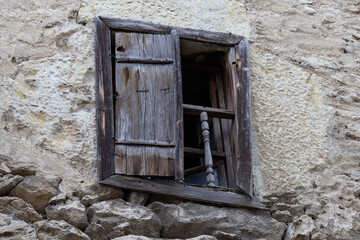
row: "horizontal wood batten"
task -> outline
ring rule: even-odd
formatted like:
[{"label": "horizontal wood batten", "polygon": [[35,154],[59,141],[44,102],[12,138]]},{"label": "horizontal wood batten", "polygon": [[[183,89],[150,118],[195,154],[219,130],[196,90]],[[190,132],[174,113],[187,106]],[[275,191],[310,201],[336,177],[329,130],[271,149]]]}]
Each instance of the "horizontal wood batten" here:
[{"label": "horizontal wood batten", "polygon": [[233,46],[245,38],[242,36],[229,33],[218,32],[214,32],[202,30],[196,30],[187,28],[183,28],[145,22],[134,20],[129,20],[125,19],[104,17],[100,16],[99,18],[109,27],[115,30],[120,30],[127,31],[144,33],[161,34],[169,34],[172,30],[176,30],[180,38],[203,42],[214,43],[227,46]]},{"label": "horizontal wood batten", "polygon": [[245,195],[236,192],[232,192],[220,187],[212,187],[187,185],[182,183],[178,183],[174,181],[167,180],[149,180],[141,178],[118,175],[115,174],[99,183],[118,187],[136,191],[142,191],[150,193],[155,193],[170,196],[174,196],[191,200],[216,204],[224,204],[229,206],[238,207],[252,208],[256,209],[269,210],[257,199],[255,197],[251,198]]},{"label": "horizontal wood batten", "polygon": [[209,117],[216,117],[226,119],[233,119],[235,116],[235,112],[233,111],[221,109],[206,107],[193,105],[187,104],[183,104],[183,108],[184,114],[192,115],[196,115],[200,116],[200,113],[206,111]]},{"label": "horizontal wood batten", "polygon": [[[203,149],[194,148],[184,147],[184,152],[187,153],[199,155],[203,155],[205,154],[205,150]],[[212,156],[214,157],[218,157],[225,158],[226,156],[227,155],[223,152],[213,151],[211,151]]]},{"label": "horizontal wood batten", "polygon": [[156,59],[152,58],[116,58],[116,62],[119,63],[134,63],[151,64],[171,64],[174,62],[173,59],[161,58]]},{"label": "horizontal wood batten", "polygon": [[173,144],[165,142],[146,141],[117,141],[117,139],[115,143],[121,145],[141,145],[148,146],[165,147],[175,147],[175,144]]}]

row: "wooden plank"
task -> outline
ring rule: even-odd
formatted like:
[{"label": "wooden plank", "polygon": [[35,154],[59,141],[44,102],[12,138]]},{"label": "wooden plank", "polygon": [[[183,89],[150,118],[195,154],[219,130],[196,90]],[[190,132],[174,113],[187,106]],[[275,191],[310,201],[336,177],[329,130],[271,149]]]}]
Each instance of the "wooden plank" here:
[{"label": "wooden plank", "polygon": [[238,141],[240,161],[237,162],[236,171],[236,185],[251,196],[253,195],[252,172],[251,138],[252,134],[251,123],[251,101],[250,78],[250,65],[249,46],[248,41],[244,40],[235,48],[236,52],[236,58],[237,62],[235,66],[237,78],[235,91],[236,97],[236,111],[238,127]]},{"label": "wooden plank", "polygon": [[115,30],[122,30],[134,32],[149,33],[159,34],[160,33],[164,34],[169,33],[173,30],[176,30],[180,38],[190,39],[190,40],[210,43],[214,43],[227,46],[232,46],[236,44],[241,41],[245,37],[229,33],[214,32],[202,30],[197,30],[188,28],[184,28],[169,26],[147,22],[133,20],[114,18],[102,17],[98,17],[103,20],[107,26]]},{"label": "wooden plank", "polygon": [[165,58],[157,58],[159,59],[151,58],[132,58],[118,57],[120,58],[116,58],[116,62],[119,63],[134,63],[151,64],[171,64],[173,63],[173,59]]},{"label": "wooden plank", "polygon": [[[150,65],[143,62],[139,63],[133,62],[119,62],[116,65],[116,90],[117,94],[116,103],[116,143],[122,145],[126,145],[127,173],[129,175],[168,176],[174,176],[175,127],[175,92],[176,84],[174,64],[158,65]],[[115,35],[115,41],[116,57],[123,59],[174,59],[174,47],[170,35],[159,35],[135,33],[123,32],[117,32]]]},{"label": "wooden plank", "polygon": [[178,197],[195,201],[231,206],[236,207],[241,207],[255,209],[269,210],[255,197],[251,198],[243,194],[220,187],[212,187],[187,185],[182,183],[177,183],[174,181],[149,180],[141,178],[135,177],[117,175],[113,175],[99,183],[114,186],[135,191],[140,191]]},{"label": "wooden plank", "polygon": [[228,46],[232,46],[242,40],[244,37],[237,35],[236,35],[229,33],[214,32],[201,30],[197,30],[188,28],[184,28],[174,27],[174,29],[178,31],[180,38],[183,38],[201,42],[212,43]]},{"label": "wooden plank", "polygon": [[[234,188],[235,186],[234,165],[234,161],[235,153],[233,156],[233,151],[230,142],[230,133],[231,135],[230,129],[231,121],[233,120],[221,119],[221,124],[222,134],[223,138],[224,150],[226,154],[226,168],[228,184],[229,187]],[[219,107],[222,108],[226,108],[228,107],[226,103],[227,103],[226,98],[229,94],[225,94],[224,89],[224,81],[220,74],[216,74],[216,81],[217,89],[219,100]],[[226,77],[232,77],[232,75],[228,76],[225,76],[225,79],[229,79]]]},{"label": "wooden plank", "polygon": [[183,114],[182,81],[181,66],[180,43],[179,36],[175,30],[171,30],[171,35],[175,52],[174,51],[175,59],[175,76],[176,80],[175,87],[175,107],[174,105],[175,113],[175,120],[176,124],[175,129],[176,142],[175,157],[176,161],[175,162],[175,180],[180,181],[180,182],[184,181],[184,127]]},{"label": "wooden plank", "polygon": [[126,174],[127,172],[127,146],[121,145],[116,145],[115,148],[115,173],[120,174]]},{"label": "wooden plank", "polygon": [[205,111],[206,112],[208,113],[208,116],[212,117],[228,119],[233,119],[235,116],[235,112],[230,110],[213,108],[201,106],[187,104],[183,104],[184,114],[195,115],[200,115],[200,113]]},{"label": "wooden plank", "polygon": [[[201,171],[206,171],[206,166],[204,165],[201,165],[191,168],[185,170],[185,175],[190,175],[194,173],[203,172]],[[224,161],[222,160],[215,160],[213,164],[216,167],[220,166],[224,166]],[[226,174],[224,176],[226,179]],[[222,186],[224,185],[219,185]]]},{"label": "wooden plank", "polygon": [[104,179],[113,174],[115,170],[114,161],[114,144],[113,140],[114,134],[114,125],[113,102],[112,73],[111,48],[111,35],[110,30],[100,19],[95,17],[95,28],[96,26],[95,42],[96,78],[96,105],[97,113],[96,111],[97,127],[97,157],[99,162],[98,167],[99,179]]},{"label": "wooden plank", "polygon": [[226,169],[225,165],[218,165],[217,168],[218,175],[219,181],[219,185],[224,187],[228,187],[226,171]]},{"label": "wooden plank", "polygon": [[127,147],[127,175],[145,175],[145,147],[141,146],[130,146],[132,147]]},{"label": "wooden plank", "polygon": [[160,147],[171,148],[175,147],[175,144],[170,144],[166,142],[161,142],[154,140],[129,140],[127,141],[118,141],[114,142],[117,144],[124,145],[136,145],[151,146]]},{"label": "wooden plank", "polygon": [[[213,124],[213,128],[215,143],[216,143],[217,151],[224,151],[223,148],[223,141],[221,128],[220,121],[222,119],[216,118],[214,119],[212,119]],[[211,105],[214,108],[220,108],[218,102],[218,97],[216,83],[215,76],[212,76],[212,78],[209,84],[210,95]]]},{"label": "wooden plank", "polygon": [[[184,147],[184,152],[186,153],[198,155],[204,155],[205,153],[204,149],[192,148],[188,147]],[[213,151],[211,151],[211,155],[215,158],[225,158],[226,156],[225,152]]]},{"label": "wooden plank", "polygon": [[100,16],[99,18],[104,21],[107,26],[116,30],[123,30],[135,32],[148,33],[170,33],[172,29],[168,26],[166,26],[149,22],[145,22],[133,20],[114,18],[104,17]]}]

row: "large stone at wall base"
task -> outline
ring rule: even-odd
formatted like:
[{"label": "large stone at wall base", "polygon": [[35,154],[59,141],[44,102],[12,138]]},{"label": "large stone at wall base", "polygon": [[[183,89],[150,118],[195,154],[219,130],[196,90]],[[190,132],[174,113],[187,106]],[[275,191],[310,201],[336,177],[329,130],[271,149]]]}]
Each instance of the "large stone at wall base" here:
[{"label": "large stone at wall base", "polygon": [[6,214],[12,214],[16,216],[18,218],[24,221],[29,223],[33,223],[37,221],[43,220],[42,216],[37,212],[35,210],[30,204],[26,202],[22,199],[15,197],[0,197],[0,212]]},{"label": "large stone at wall base", "polygon": [[96,240],[108,240],[107,233],[105,229],[100,225],[96,223],[92,223],[90,224],[89,224],[85,231],[85,232],[91,239]]},{"label": "large stone at wall base", "polygon": [[61,204],[53,206],[49,206],[45,209],[46,211],[47,218],[52,220],[63,220],[84,231],[88,224],[86,210],[84,206],[79,202],[81,201],[75,201],[73,202],[69,202],[65,204]]},{"label": "large stone at wall base", "polygon": [[162,231],[162,236],[166,238],[190,238],[205,234],[211,235],[216,231],[221,231],[227,233],[239,235],[244,240],[262,238],[270,240],[281,240],[285,229],[286,225],[277,221],[271,217],[269,212],[258,210],[249,210],[237,208],[223,208],[219,207],[202,205],[188,202],[177,205],[155,202],[148,206],[159,216],[163,226]]},{"label": "large stone at wall base", "polygon": [[93,205],[89,208],[88,213],[88,218],[91,223],[94,222],[99,224],[104,227],[109,234],[115,237],[112,233],[113,230],[120,233],[119,228],[127,234],[133,234],[142,236],[153,237],[159,237],[161,228],[161,222],[153,211],[145,207],[136,205],[130,204],[120,199],[113,199],[115,200],[104,201]]},{"label": "large stone at wall base", "polygon": [[0,179],[0,196],[2,196],[8,194],[23,178],[23,177],[15,175],[15,176],[11,174],[6,174],[8,175],[1,176]]},{"label": "large stone at wall base", "polygon": [[15,187],[8,195],[21,198],[32,205],[38,213],[45,213],[45,208],[51,198],[57,195],[59,191],[58,187],[61,179],[57,177],[50,177],[30,176],[26,176],[24,180]]},{"label": "large stone at wall base", "polygon": [[0,213],[0,239],[13,240],[38,240],[35,229],[25,222],[16,218],[15,216]]},{"label": "large stone at wall base", "polygon": [[78,229],[73,226],[62,220],[61,221],[53,220],[47,221],[49,220],[44,220],[35,223],[34,226],[36,229],[40,240],[47,240],[51,239],[62,240],[90,240],[90,238],[84,233]]}]

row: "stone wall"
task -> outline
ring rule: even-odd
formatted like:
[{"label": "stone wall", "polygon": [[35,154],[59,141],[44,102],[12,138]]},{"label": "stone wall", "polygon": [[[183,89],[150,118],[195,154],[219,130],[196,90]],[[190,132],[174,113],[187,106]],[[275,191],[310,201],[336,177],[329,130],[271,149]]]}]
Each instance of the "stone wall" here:
[{"label": "stone wall", "polygon": [[[201,239],[281,239],[284,233],[284,239],[360,239],[360,41],[360,1],[290,0],[276,1],[266,0],[152,1],[43,0],[2,1],[0,11],[0,161],[1,166],[0,195],[0,237],[18,239],[22,236],[45,239],[57,236],[61,239],[113,238],[129,235],[123,239],[137,239],[133,235],[170,238],[189,238],[207,234]],[[94,40],[93,17],[99,15],[134,19],[170,25],[233,33],[247,36],[251,45],[252,105],[253,109],[254,185],[256,195],[270,208],[271,220],[269,213],[207,206],[175,200],[165,203],[160,197],[137,194],[97,185],[96,160]],[[214,218],[214,225],[207,225],[207,218]],[[201,210],[196,215],[193,208]],[[148,229],[138,227],[146,224]],[[105,209],[120,209],[115,212]],[[121,220],[115,224],[114,219]]]}]

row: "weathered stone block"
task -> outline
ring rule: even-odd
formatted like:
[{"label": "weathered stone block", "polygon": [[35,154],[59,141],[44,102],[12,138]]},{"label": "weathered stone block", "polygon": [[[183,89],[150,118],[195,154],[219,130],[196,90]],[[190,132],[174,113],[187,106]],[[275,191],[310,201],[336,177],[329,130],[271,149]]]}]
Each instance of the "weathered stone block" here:
[{"label": "weathered stone block", "polygon": [[[103,226],[109,234],[113,231],[118,231],[119,225],[120,223],[122,229],[127,231],[131,234],[140,235],[150,237],[160,237],[161,224],[160,220],[154,212],[146,207],[130,204],[120,199],[115,199],[97,203],[91,206],[88,211],[88,216],[90,223],[94,222],[99,224]],[[129,228],[123,229],[123,224],[127,223],[130,225]]]},{"label": "weathered stone block", "polygon": [[65,203],[66,199],[66,197],[67,197],[65,193],[61,193],[55,196],[50,199],[48,204],[51,205],[55,205],[61,203]]},{"label": "weathered stone block", "polygon": [[89,224],[85,231],[86,234],[93,240],[108,240],[107,233],[105,229],[100,225],[96,223],[93,223]]},{"label": "weathered stone block", "polygon": [[149,194],[145,193],[131,191],[127,201],[134,204],[139,205],[145,205],[145,204],[149,197]]},{"label": "weathered stone block", "polygon": [[15,197],[1,197],[0,200],[0,212],[6,214],[12,214],[16,216],[18,218],[28,223],[33,223],[37,221],[43,220],[43,217],[37,212],[35,210],[30,204],[26,202],[22,199]]},{"label": "weathered stone block", "polygon": [[36,176],[28,176],[11,191],[9,195],[21,198],[32,205],[37,211],[41,213],[45,213],[45,208],[51,198],[57,195],[59,191],[58,187],[60,180],[59,178],[52,178]]},{"label": "weathered stone block", "polygon": [[315,228],[314,222],[311,217],[304,215],[297,219],[288,226],[284,240],[309,240],[312,232],[316,229]]},{"label": "weathered stone block", "polygon": [[58,240],[90,240],[90,239],[86,234],[82,232],[78,229],[73,226],[62,220],[60,221],[54,220],[46,221],[48,220],[44,220],[35,223],[34,226],[36,229],[38,234],[39,240],[57,239]]},{"label": "weathered stone block", "polygon": [[199,236],[204,234],[211,235],[216,231],[220,231],[241,236],[242,239],[246,240],[260,238],[264,237],[265,238],[274,240],[281,239],[286,226],[284,223],[281,223],[272,218],[268,212],[256,210],[251,210],[231,208],[222,208],[218,207],[201,205],[187,202],[178,205],[170,204],[164,204],[159,202],[155,202],[148,206],[159,216],[163,226],[162,231],[162,236],[168,238],[189,238]]},{"label": "weathered stone block", "polygon": [[287,223],[292,221],[292,217],[289,211],[285,210],[283,211],[277,210],[273,215],[273,217],[277,220],[281,222]]},{"label": "weathered stone block", "polygon": [[13,240],[38,240],[37,235],[35,229],[31,226],[25,222],[14,217],[9,215],[0,213],[0,239]]},{"label": "weathered stone block", "polygon": [[85,207],[79,202],[81,201],[73,201],[75,202],[70,202],[65,204],[61,204],[53,206],[49,206],[45,209],[46,211],[47,218],[50,220],[63,220],[84,231],[88,224],[87,216]]},{"label": "weathered stone block", "polygon": [[8,194],[18,183],[22,181],[23,177],[15,175],[15,176],[11,174],[6,174],[8,175],[1,176],[0,179],[0,196]]}]

